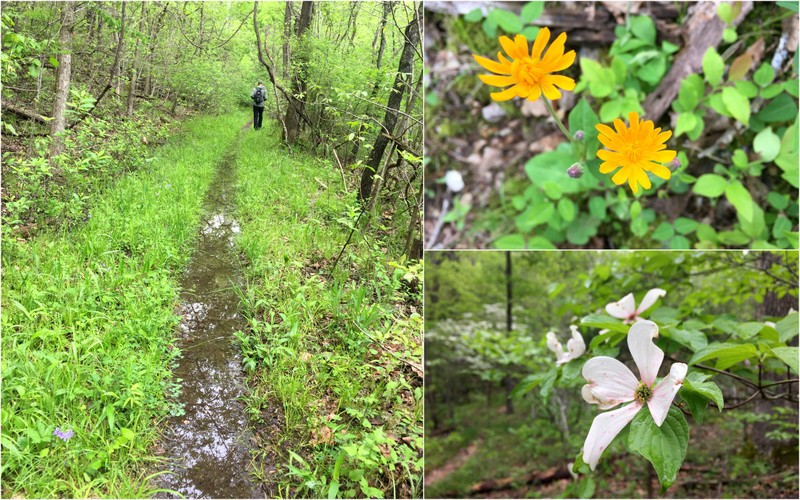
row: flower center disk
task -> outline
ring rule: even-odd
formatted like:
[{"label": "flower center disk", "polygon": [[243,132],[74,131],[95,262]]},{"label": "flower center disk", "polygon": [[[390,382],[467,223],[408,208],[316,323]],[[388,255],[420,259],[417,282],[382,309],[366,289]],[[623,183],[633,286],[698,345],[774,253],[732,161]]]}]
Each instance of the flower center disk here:
[{"label": "flower center disk", "polygon": [[651,399],[653,395],[652,388],[648,385],[642,382],[637,388],[634,392],[634,396],[635,400],[641,403],[645,403]]},{"label": "flower center disk", "polygon": [[519,81],[532,86],[539,85],[541,80],[546,73],[541,69],[539,60],[534,60],[530,58],[526,58],[519,61],[515,75]]}]

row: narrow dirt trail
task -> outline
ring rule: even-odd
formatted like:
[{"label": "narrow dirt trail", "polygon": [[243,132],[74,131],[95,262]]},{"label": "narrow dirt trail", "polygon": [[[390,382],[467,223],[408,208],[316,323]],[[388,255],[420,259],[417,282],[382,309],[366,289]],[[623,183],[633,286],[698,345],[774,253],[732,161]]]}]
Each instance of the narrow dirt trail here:
[{"label": "narrow dirt trail", "polygon": [[441,467],[430,471],[426,471],[424,478],[424,484],[426,487],[444,479],[451,474],[463,466],[477,451],[482,444],[482,439],[471,443],[465,448],[461,449],[456,455]]},{"label": "narrow dirt trail", "polygon": [[239,349],[234,345],[234,332],[246,328],[246,321],[238,311],[239,299],[234,288],[243,282],[243,274],[233,238],[241,230],[235,218],[235,155],[241,139],[241,134],[229,148],[222,160],[204,203],[204,217],[198,246],[181,280],[180,339],[183,356],[174,372],[174,377],[181,385],[180,401],[185,409],[185,414],[171,418],[161,443],[165,455],[170,461],[171,472],[160,479],[159,487],[174,490],[190,498],[244,498],[263,497],[257,486],[251,483],[249,476],[251,438],[243,403],[238,399],[246,393],[241,369]]}]

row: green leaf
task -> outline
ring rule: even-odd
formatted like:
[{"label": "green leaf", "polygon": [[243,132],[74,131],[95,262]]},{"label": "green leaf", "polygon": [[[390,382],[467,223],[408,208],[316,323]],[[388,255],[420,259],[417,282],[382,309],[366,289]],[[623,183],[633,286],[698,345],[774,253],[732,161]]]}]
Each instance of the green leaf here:
[{"label": "green leaf", "polygon": [[522,9],[520,16],[522,22],[526,24],[540,17],[543,11],[544,7],[544,1],[531,1],[526,4]]},{"label": "green leaf", "polygon": [[730,3],[721,2],[717,7],[717,13],[721,20],[730,25],[733,21],[734,16],[732,11],[732,7]]},{"label": "green leaf", "polygon": [[763,88],[770,84],[774,79],[775,75],[774,71],[770,64],[766,63],[762,63],[760,67],[755,72],[753,75],[753,81],[758,85]]},{"label": "green leaf", "polygon": [[774,222],[772,232],[773,238],[777,240],[785,236],[786,233],[791,231],[792,227],[792,224],[790,220],[784,216],[778,216]]},{"label": "green leaf", "polygon": [[733,117],[745,125],[749,125],[750,111],[750,103],[748,99],[734,87],[725,87],[722,91],[722,100],[724,104]]},{"label": "green leaf", "polygon": [[679,470],[685,458],[687,450],[689,437],[689,427],[682,412],[677,407],[671,406],[665,420],[661,426],[656,425],[649,411],[645,410],[641,411],[636,415],[631,423],[628,438],[628,447],[631,451],[641,454],[653,465],[660,482],[662,495],[675,481]]},{"label": "green leaf", "polygon": [[551,241],[544,237],[540,236],[535,236],[529,239],[527,247],[531,249],[556,249],[555,245]]},{"label": "green leaf", "polygon": [[652,19],[648,16],[634,16],[629,19],[630,23],[630,29],[633,35],[651,45],[655,45],[656,37],[656,28]]},{"label": "green leaf", "polygon": [[508,235],[501,237],[493,242],[493,247],[500,249],[524,249],[526,248],[524,236],[517,234]]},{"label": "green leaf", "polygon": [[623,110],[623,101],[619,99],[614,99],[605,103],[601,106],[600,113],[600,120],[603,122],[611,122],[616,118],[620,117]]},{"label": "green leaf", "polygon": [[749,359],[757,355],[757,350],[754,344],[717,343],[713,343],[697,351],[688,362],[689,365],[694,365],[712,359],[717,359],[716,368],[724,370],[746,359]]},{"label": "green leaf", "polygon": [[675,136],[678,137],[683,134],[687,132],[692,131],[696,126],[698,121],[697,117],[694,113],[690,112],[684,112],[679,114],[677,120],[675,130]]},{"label": "green leaf", "polygon": [[482,20],[484,16],[481,8],[475,8],[463,16],[465,21],[473,23]]},{"label": "green leaf", "polygon": [[670,240],[669,245],[670,249],[676,250],[691,249],[691,242],[685,237],[680,235],[676,235]]},{"label": "green leaf", "polygon": [[589,89],[592,96],[598,98],[608,97],[614,89],[615,79],[615,73],[609,68],[605,68],[596,61],[588,58],[581,58],[579,64],[581,68],[581,72],[583,76],[589,84]]},{"label": "green leaf", "polygon": [[567,233],[566,235],[569,242],[578,245],[585,245],[589,240],[593,236],[597,233],[597,229],[601,221],[585,214],[580,214],[567,229]]},{"label": "green leaf", "polygon": [[773,132],[771,127],[767,127],[757,134],[754,139],[753,146],[755,151],[761,155],[761,159],[765,162],[770,162],[776,158],[780,151],[781,139]]},{"label": "green leaf", "polygon": [[562,198],[558,203],[558,212],[565,221],[570,222],[575,218],[577,210],[574,203],[570,199],[566,198]]},{"label": "green leaf", "polygon": [[721,83],[724,69],[724,63],[721,57],[713,47],[709,47],[703,57],[702,66],[706,81],[713,86],[717,86]]},{"label": "green leaf", "polygon": [[666,222],[662,222],[651,235],[653,238],[659,241],[665,241],[670,239],[674,234],[673,226]]},{"label": "green leaf", "polygon": [[732,43],[736,41],[738,37],[736,30],[733,28],[728,27],[723,30],[722,38],[725,43]]},{"label": "green leaf", "polygon": [[731,182],[726,186],[725,191],[726,198],[736,209],[738,214],[746,221],[752,221],[754,211],[753,200],[748,190],[744,187],[740,181],[736,180]]},{"label": "green leaf", "polygon": [[776,329],[778,332],[780,342],[786,343],[793,338],[798,335],[798,313],[795,312],[788,315],[784,318],[776,323]]},{"label": "green leaf", "polygon": [[589,201],[589,208],[591,216],[597,219],[601,220],[605,219],[606,215],[606,204],[605,199],[599,196],[593,196]]},{"label": "green leaf", "polygon": [[583,131],[587,154],[587,160],[595,159],[596,153],[600,146],[599,140],[597,139],[598,133],[595,127],[598,123],[598,118],[585,98],[582,98],[569,114],[569,130],[573,135],[578,131]]},{"label": "green leaf", "polygon": [[688,376],[684,381],[681,391],[689,391],[697,393],[709,399],[714,401],[719,411],[722,411],[724,407],[724,400],[722,392],[714,382],[707,381],[691,380]]},{"label": "green leaf", "polygon": [[691,111],[695,109],[703,96],[704,90],[704,83],[702,78],[696,74],[689,74],[681,83],[678,97],[678,101],[682,107],[682,111]]},{"label": "green leaf", "polygon": [[602,329],[606,329],[617,332],[626,333],[630,330],[630,326],[625,324],[620,320],[605,314],[593,313],[586,316],[581,319],[581,325]]},{"label": "green leaf", "polygon": [[495,9],[490,12],[488,17],[494,20],[505,31],[510,34],[515,34],[520,32],[523,27],[523,23],[519,16],[518,16],[512,12],[502,9]]},{"label": "green leaf", "polygon": [[775,356],[785,363],[796,373],[800,373],[800,369],[798,365],[800,364],[800,352],[798,347],[795,346],[791,347],[775,347],[771,349]]},{"label": "green leaf", "polygon": [[788,207],[790,200],[789,195],[780,194],[772,190],[767,196],[767,200],[774,209],[779,210],[784,210]]},{"label": "green leaf", "polygon": [[512,391],[510,395],[514,397],[520,396],[526,394],[539,385],[549,376],[549,372],[542,372],[525,377]]},{"label": "green leaf", "polygon": [[725,191],[726,186],[728,185],[728,181],[720,175],[714,174],[705,174],[698,178],[698,179],[694,186],[693,191],[698,195],[712,198],[716,198],[722,195]]},{"label": "green leaf", "polygon": [[798,106],[796,102],[792,97],[785,93],[781,93],[762,108],[760,112],[756,116],[762,121],[767,123],[782,122],[793,120],[798,116]]},{"label": "green leaf", "polygon": [[692,233],[697,227],[699,224],[696,220],[680,217],[673,222],[676,231],[680,234],[684,235]]},{"label": "green leaf", "polygon": [[515,222],[517,227],[521,232],[526,233],[535,227],[549,221],[555,212],[555,208],[553,204],[548,201],[543,201],[543,202],[532,204],[526,209],[526,211],[516,217]]},{"label": "green leaf", "polygon": [[798,160],[798,143],[800,139],[797,134],[797,122],[786,129],[781,142],[781,151],[778,157],[774,159],[775,164],[783,170],[783,179],[796,188],[800,187],[799,181],[800,179],[800,160]]},{"label": "green leaf", "polygon": [[793,12],[798,13],[798,1],[794,0],[781,0],[776,2],[776,5]]},{"label": "green leaf", "polygon": [[668,328],[663,330],[664,336],[680,344],[690,348],[693,352],[699,350],[707,346],[707,340],[706,336],[702,331],[683,328]]},{"label": "green leaf", "polygon": [[[584,175],[578,179],[570,179],[565,172],[577,160],[568,141],[559,145],[556,150],[542,153],[531,158],[525,165],[525,170],[532,184],[543,189],[548,182],[553,182],[559,184],[563,193],[568,194],[572,193],[585,192],[598,187],[600,181],[593,175]],[[586,138],[591,137],[591,130],[586,130]],[[595,130],[594,141],[598,143]]]},{"label": "green leaf", "polygon": [[679,394],[688,407],[696,423],[702,424],[708,404],[709,399],[695,392],[682,389]]}]

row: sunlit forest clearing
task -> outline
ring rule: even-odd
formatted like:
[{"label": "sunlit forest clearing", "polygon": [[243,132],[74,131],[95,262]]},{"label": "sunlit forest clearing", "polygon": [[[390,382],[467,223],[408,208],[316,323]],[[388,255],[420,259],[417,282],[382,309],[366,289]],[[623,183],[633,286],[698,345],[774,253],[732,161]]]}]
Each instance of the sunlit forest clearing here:
[{"label": "sunlit forest clearing", "polygon": [[[798,371],[797,254],[793,252],[675,252],[671,251],[599,252],[441,252],[426,253],[425,327],[425,495],[432,498],[793,498],[798,496]],[[625,373],[635,383],[646,378],[641,345],[647,345],[651,383],[658,374],[662,380],[640,398],[653,402],[664,380],[679,379],[662,410],[667,417],[659,425],[653,404],[636,411],[638,398],[621,396]],[[607,417],[632,408],[635,412],[620,426]],[[590,436],[598,423],[607,440],[595,447]],[[632,340],[643,328],[656,335],[642,344]],[[600,380],[593,380],[593,365],[604,364]],[[621,399],[598,405],[605,392]]]},{"label": "sunlit forest clearing", "polygon": [[[2,2],[2,497],[31,497],[418,497],[422,497],[422,247],[421,6],[413,2]],[[263,127],[254,126],[253,93],[260,79],[265,88]]]}]

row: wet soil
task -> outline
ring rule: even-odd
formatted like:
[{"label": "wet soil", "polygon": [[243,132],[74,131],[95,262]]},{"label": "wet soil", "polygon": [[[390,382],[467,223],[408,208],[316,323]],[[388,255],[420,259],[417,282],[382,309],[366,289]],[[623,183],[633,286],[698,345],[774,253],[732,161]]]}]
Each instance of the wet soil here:
[{"label": "wet soil", "polygon": [[170,418],[161,443],[165,456],[169,457],[170,473],[160,477],[159,487],[175,491],[190,498],[252,498],[265,496],[249,478],[251,459],[251,434],[241,398],[246,391],[242,375],[239,350],[234,343],[234,333],[247,327],[246,321],[238,311],[239,301],[235,289],[243,281],[243,271],[236,252],[234,237],[240,230],[235,217],[235,181],[234,162],[238,139],[223,159],[204,203],[204,218],[201,226],[199,243],[181,281],[181,304],[179,313],[183,318],[179,327],[180,345],[183,356],[173,374],[182,387],[179,399],[185,410],[184,414]]}]

